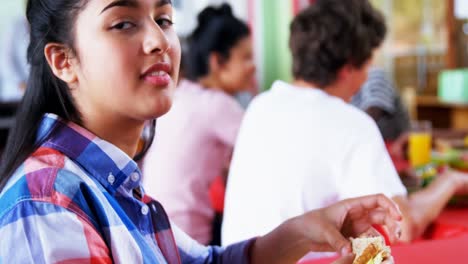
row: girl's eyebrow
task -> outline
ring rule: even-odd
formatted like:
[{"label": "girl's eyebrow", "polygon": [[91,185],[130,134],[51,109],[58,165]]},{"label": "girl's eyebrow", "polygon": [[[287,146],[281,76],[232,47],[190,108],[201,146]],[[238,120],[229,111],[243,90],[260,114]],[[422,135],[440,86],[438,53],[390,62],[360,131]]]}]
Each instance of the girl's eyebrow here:
[{"label": "girl's eyebrow", "polygon": [[[115,1],[114,1],[108,5],[102,10],[100,14],[113,7],[123,7],[138,8],[139,6],[139,4],[137,0],[117,0]],[[172,1],[170,0],[158,0],[155,5],[157,7],[161,7],[168,4],[172,5]]]},{"label": "girl's eyebrow", "polygon": [[100,14],[104,13],[107,10],[114,7],[125,7],[138,8],[139,6],[139,5],[138,1],[134,0],[117,0],[112,2],[103,9]]},{"label": "girl's eyebrow", "polygon": [[160,7],[165,5],[168,4],[172,5],[172,1],[170,0],[158,0],[156,4],[156,7]]}]

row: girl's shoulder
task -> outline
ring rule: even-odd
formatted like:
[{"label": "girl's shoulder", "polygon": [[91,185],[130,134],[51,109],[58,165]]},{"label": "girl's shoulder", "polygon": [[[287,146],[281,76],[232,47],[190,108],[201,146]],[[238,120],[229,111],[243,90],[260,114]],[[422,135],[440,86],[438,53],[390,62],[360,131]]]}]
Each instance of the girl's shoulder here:
[{"label": "girl's shoulder", "polygon": [[88,203],[85,197],[90,192],[97,193],[101,193],[99,185],[94,182],[76,163],[72,161],[62,153],[51,148],[41,147],[32,154],[15,172],[0,195],[0,224],[3,218],[15,208],[31,208],[25,210],[31,210],[35,211],[38,206],[42,208],[50,208],[46,210],[60,211],[64,210],[72,212],[92,221],[87,213]]}]

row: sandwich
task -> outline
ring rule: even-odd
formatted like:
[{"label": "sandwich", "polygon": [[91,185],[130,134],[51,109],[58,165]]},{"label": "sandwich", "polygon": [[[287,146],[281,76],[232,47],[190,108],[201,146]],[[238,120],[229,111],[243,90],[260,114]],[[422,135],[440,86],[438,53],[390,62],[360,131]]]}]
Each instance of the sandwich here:
[{"label": "sandwich", "polygon": [[380,264],[388,260],[391,264],[391,252],[390,247],[386,246],[383,237],[379,236],[373,237],[362,237],[351,239],[353,252],[356,256],[352,264]]}]

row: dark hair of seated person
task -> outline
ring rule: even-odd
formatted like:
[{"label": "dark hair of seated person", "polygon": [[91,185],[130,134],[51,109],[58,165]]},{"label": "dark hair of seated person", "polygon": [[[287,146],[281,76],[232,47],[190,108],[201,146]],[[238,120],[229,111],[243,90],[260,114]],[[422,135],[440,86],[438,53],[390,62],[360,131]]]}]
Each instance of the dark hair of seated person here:
[{"label": "dark hair of seated person", "polygon": [[211,6],[204,9],[198,16],[198,24],[192,34],[188,39],[187,53],[185,57],[184,67],[185,73],[187,78],[193,81],[197,81],[202,77],[206,76],[209,72],[209,62],[210,54],[217,53],[223,61],[221,63],[229,59],[231,49],[241,40],[250,35],[250,31],[247,24],[234,16],[230,5],[226,4],[216,7]]},{"label": "dark hair of seated person", "polygon": [[333,83],[337,73],[344,65],[349,64],[357,68],[363,66],[372,56],[373,50],[381,44],[386,34],[386,27],[384,18],[380,12],[373,8],[368,1],[358,0],[317,0],[314,4],[296,16],[290,26],[291,34],[289,43],[293,59],[293,74],[295,79],[302,80],[324,87]]}]

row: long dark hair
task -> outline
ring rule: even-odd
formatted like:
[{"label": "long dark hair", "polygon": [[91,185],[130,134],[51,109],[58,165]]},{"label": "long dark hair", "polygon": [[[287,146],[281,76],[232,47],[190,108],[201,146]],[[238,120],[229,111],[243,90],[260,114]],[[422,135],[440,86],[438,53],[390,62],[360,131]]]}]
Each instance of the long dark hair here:
[{"label": "long dark hair", "polygon": [[234,16],[230,5],[225,3],[218,7],[211,6],[204,9],[198,16],[198,23],[197,27],[188,39],[187,53],[185,57],[184,70],[187,78],[193,81],[198,81],[199,78],[206,76],[209,72],[209,58],[211,53],[215,52],[219,54],[222,60],[227,60],[230,54],[230,50],[242,39],[250,35],[250,31],[247,24]]},{"label": "long dark hair", "polygon": [[17,111],[15,124],[9,134],[0,170],[0,192],[14,172],[36,149],[46,138],[37,139],[38,127],[42,118],[45,113],[53,113],[67,120],[81,123],[80,115],[75,105],[67,84],[54,75],[44,55],[44,49],[47,43],[61,43],[68,46],[73,52],[74,23],[79,11],[87,5],[88,0],[28,0],[27,4],[26,13],[30,28],[30,42],[27,52],[27,57],[31,67],[26,91]]}]

